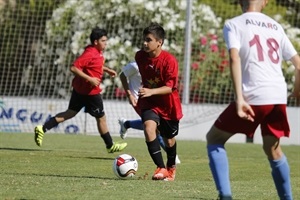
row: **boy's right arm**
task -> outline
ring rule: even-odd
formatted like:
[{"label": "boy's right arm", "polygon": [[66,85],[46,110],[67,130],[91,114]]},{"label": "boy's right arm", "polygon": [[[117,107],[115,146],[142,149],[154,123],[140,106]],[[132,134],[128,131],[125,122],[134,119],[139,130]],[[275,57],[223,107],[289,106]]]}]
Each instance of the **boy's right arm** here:
[{"label": "boy's right arm", "polygon": [[99,79],[95,77],[91,77],[83,72],[83,71],[74,66],[71,66],[70,69],[71,72],[76,75],[80,77],[85,80],[91,84],[91,86],[99,86],[100,84],[100,79]]},{"label": "boy's right arm", "polygon": [[251,107],[244,99],[242,91],[242,79],[241,64],[238,49],[234,48],[233,48],[229,50],[230,67],[231,77],[232,78],[235,95],[236,100],[234,101],[236,102],[237,114],[240,118],[251,121],[254,121],[253,117],[255,116],[254,112]]},{"label": "boy's right arm", "polygon": [[132,94],[129,88],[128,82],[127,78],[123,72],[121,72],[120,77],[121,82],[123,87],[125,91],[130,104],[135,107],[137,104],[137,99],[135,99],[135,98]]},{"label": "boy's right arm", "polygon": [[128,98],[131,94],[131,91],[130,91],[127,78],[123,72],[121,72],[120,77],[121,82],[124,89],[126,93],[126,94]]}]

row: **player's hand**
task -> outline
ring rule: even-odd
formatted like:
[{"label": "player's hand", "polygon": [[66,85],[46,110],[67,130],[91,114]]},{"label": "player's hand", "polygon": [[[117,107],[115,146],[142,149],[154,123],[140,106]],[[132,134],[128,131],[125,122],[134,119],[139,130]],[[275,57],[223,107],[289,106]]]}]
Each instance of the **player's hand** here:
[{"label": "player's hand", "polygon": [[88,80],[92,87],[93,86],[99,86],[100,84],[100,79],[95,77],[90,77],[89,80]]},{"label": "player's hand", "polygon": [[241,101],[237,101],[236,103],[237,113],[240,118],[254,122],[254,118],[255,114],[253,110],[249,104],[243,100]]},{"label": "player's hand", "polygon": [[148,88],[140,88],[138,93],[141,98],[148,97],[152,96],[152,90]]},{"label": "player's hand", "polygon": [[129,103],[134,107],[138,106],[137,105],[137,100],[133,95],[129,95],[128,97],[129,99]]},{"label": "player's hand", "polygon": [[117,76],[117,72],[115,70],[111,69],[107,70],[107,72],[110,76],[114,78],[115,77]]}]

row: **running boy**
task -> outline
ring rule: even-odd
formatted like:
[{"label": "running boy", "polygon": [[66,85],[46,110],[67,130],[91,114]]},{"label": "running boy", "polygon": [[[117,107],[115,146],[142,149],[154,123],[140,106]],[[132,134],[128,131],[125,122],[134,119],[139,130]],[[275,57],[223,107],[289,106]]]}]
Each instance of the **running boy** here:
[{"label": "running boy", "polygon": [[35,134],[35,141],[38,146],[42,145],[44,133],[49,130],[68,119],[73,118],[84,106],[86,111],[96,119],[98,130],[106,146],[108,153],[111,153],[121,151],[127,146],[127,143],[114,143],[109,132],[106,121],[106,116],[105,116],[102,98],[100,93],[101,91],[100,85],[103,74],[105,71],[113,77],[117,75],[117,74],[114,70],[104,67],[104,63],[103,50],[105,49],[107,42],[107,34],[106,30],[95,27],[90,34],[90,40],[91,44],[86,47],[84,52],[74,62],[70,69],[75,76],[72,82],[73,90],[68,109],[52,118],[43,125],[36,126],[34,130]]}]

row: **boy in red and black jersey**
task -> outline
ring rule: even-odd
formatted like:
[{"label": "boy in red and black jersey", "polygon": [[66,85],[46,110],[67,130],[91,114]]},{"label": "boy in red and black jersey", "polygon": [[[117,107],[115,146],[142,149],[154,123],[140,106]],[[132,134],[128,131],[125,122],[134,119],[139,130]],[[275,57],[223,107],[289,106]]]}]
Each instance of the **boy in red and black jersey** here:
[{"label": "boy in red and black jersey", "polygon": [[[157,167],[152,178],[154,180],[162,180],[173,181],[175,178],[176,167],[175,160],[177,152],[175,136],[178,134],[179,126],[179,120],[183,117],[182,112],[180,98],[178,92],[178,63],[175,57],[167,51],[162,50],[162,46],[165,38],[165,31],[158,23],[153,23],[143,30],[143,49],[137,52],[135,57],[142,79],[142,83],[143,87],[140,87],[138,105],[142,113],[142,118],[144,125],[144,131],[149,153]],[[157,138],[157,132],[159,132],[164,139],[166,145],[167,161],[166,166],[164,163],[160,148],[159,142]]]},{"label": "boy in red and black jersey", "polygon": [[95,117],[100,135],[104,141],[108,152],[111,153],[123,150],[127,145],[127,143],[113,143],[112,139],[109,132],[106,121],[106,117],[104,111],[102,98],[100,93],[101,91],[100,84],[104,72],[108,73],[113,77],[117,75],[115,71],[104,66],[104,61],[103,50],[105,49],[107,42],[107,34],[106,30],[96,27],[91,31],[90,38],[91,44],[86,47],[84,51],[74,62],[70,69],[70,70],[75,76],[72,82],[73,90],[68,109],[63,112],[58,114],[54,117],[50,118],[44,125],[35,126],[35,141],[38,146],[41,146],[43,138],[45,132],[56,126],[60,123],[74,117],[84,106],[86,112]]}]

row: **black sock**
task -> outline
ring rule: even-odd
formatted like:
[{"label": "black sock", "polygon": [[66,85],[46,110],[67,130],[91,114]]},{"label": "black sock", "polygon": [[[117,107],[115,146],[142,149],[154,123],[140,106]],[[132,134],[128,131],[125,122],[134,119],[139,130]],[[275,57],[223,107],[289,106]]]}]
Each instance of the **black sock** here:
[{"label": "black sock", "polygon": [[126,129],[131,128],[130,126],[130,122],[129,121],[125,121],[124,126]]},{"label": "black sock", "polygon": [[107,147],[108,149],[112,147],[113,146],[113,142],[111,136],[109,132],[108,132],[104,134],[101,134],[101,136],[103,140],[106,145],[106,149]]},{"label": "black sock", "polygon": [[56,117],[52,117],[46,122],[45,123],[43,126],[43,131],[45,132],[53,128],[54,126],[55,128],[58,124],[58,123],[55,118]]},{"label": "black sock", "polygon": [[170,148],[166,146],[167,160],[167,167],[171,167],[175,165],[175,163],[177,152],[177,144],[175,141],[175,144],[171,147]]},{"label": "black sock", "polygon": [[161,168],[165,168],[165,164],[164,164],[162,155],[159,142],[157,138],[156,139],[150,142],[146,142],[146,143],[148,147],[148,151],[152,159],[157,166],[157,167]]}]

